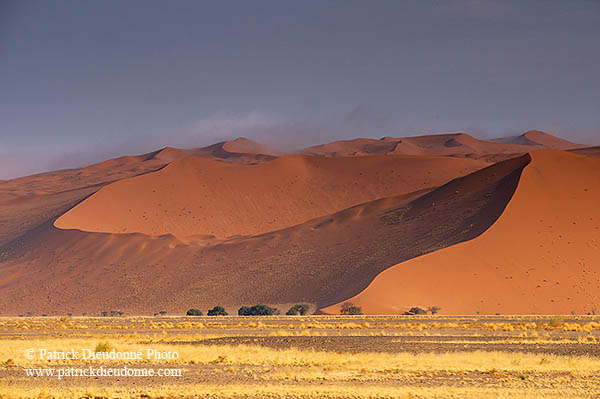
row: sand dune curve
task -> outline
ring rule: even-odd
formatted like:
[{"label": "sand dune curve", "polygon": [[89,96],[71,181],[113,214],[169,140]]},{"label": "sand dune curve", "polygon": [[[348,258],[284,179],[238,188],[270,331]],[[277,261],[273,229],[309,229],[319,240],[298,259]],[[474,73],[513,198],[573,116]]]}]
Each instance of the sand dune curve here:
[{"label": "sand dune curve", "polygon": [[330,158],[299,156],[287,156],[255,165],[238,165],[193,156],[176,160],[160,171],[117,182],[105,187],[55,221],[55,226],[62,229],[76,229],[93,232],[126,233],[138,232],[150,235],[172,234],[181,239],[197,239],[203,237],[221,239],[239,235],[255,235],[288,227],[368,201],[438,186],[456,177],[465,175],[486,166],[485,162],[467,159],[396,156],[380,156],[353,158]]}]

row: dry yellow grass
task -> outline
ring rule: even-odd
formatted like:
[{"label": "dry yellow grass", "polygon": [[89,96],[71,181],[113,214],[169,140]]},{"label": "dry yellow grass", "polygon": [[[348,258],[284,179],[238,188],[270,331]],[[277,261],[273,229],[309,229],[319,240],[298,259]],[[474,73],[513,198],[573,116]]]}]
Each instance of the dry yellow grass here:
[{"label": "dry yellow grass", "polygon": [[[0,340],[0,363],[6,363],[9,359],[17,366],[29,366],[35,364],[60,364],[78,362],[70,360],[28,360],[25,356],[25,350],[43,348],[49,351],[66,351],[84,348],[95,351],[99,344],[108,344],[108,348],[123,352],[131,352],[144,351],[149,348],[164,352],[175,351],[180,355],[178,360],[143,360],[144,363],[207,364],[222,357],[222,363],[236,365],[327,367],[332,369],[357,370],[367,370],[372,373],[394,370],[418,370],[479,371],[491,369],[509,371],[523,371],[593,373],[600,373],[600,358],[580,356],[560,356],[545,354],[488,351],[439,353],[357,353],[351,354],[309,350],[287,349],[274,349],[249,345],[207,345],[141,344],[126,340],[114,339],[110,341],[103,341],[84,339],[71,339],[52,338],[44,339]],[[118,362],[135,363],[140,361],[134,360]],[[110,360],[97,360],[94,362],[110,362]],[[546,342],[537,339],[533,344]],[[458,343],[467,343],[467,340],[459,340]]]},{"label": "dry yellow grass", "polygon": [[[389,337],[386,342],[417,345],[477,345],[489,348],[558,345],[564,348],[594,348],[598,341],[599,321],[594,317],[545,318],[536,316],[495,318],[478,317],[464,318],[432,317],[420,318],[384,317],[280,317],[259,318],[189,318],[185,317],[85,318],[38,318],[0,319],[0,398],[201,398],[551,398],[575,398],[600,397],[600,361],[599,357],[500,351],[454,351],[446,353],[375,352],[364,349],[353,354],[293,347],[278,349],[260,346],[259,337],[287,340],[310,337],[323,340],[357,335],[368,349],[371,337]],[[89,364],[144,367],[180,367],[183,371],[183,379],[126,380],[74,378],[57,381],[51,378],[25,378],[24,367],[81,367]],[[32,348],[59,351],[84,348],[133,352],[148,349],[178,352],[180,358],[173,360],[86,361],[26,359],[25,351]],[[188,344],[214,338],[250,336],[243,344]]]},{"label": "dry yellow grass", "polygon": [[[405,399],[429,398],[444,399],[471,398],[476,399],[547,399],[551,398],[570,399],[578,399],[589,396],[589,391],[584,388],[566,389],[545,389],[537,387],[501,388],[486,389],[467,387],[399,387],[395,386],[377,387],[352,387],[351,391],[345,384],[315,387],[311,386],[253,385],[204,385],[191,384],[165,386],[149,389],[138,388],[132,389],[121,389],[96,387],[90,388],[59,388],[51,392],[43,388],[24,389],[20,388],[13,388],[10,393],[0,393],[1,399],[28,399],[32,398],[47,399],[60,399],[141,398],[195,398],[236,399],[243,398],[252,399],[275,398],[298,399],[312,399],[316,398],[337,399],[351,398],[356,399]],[[187,392],[183,396],[180,392]]]}]

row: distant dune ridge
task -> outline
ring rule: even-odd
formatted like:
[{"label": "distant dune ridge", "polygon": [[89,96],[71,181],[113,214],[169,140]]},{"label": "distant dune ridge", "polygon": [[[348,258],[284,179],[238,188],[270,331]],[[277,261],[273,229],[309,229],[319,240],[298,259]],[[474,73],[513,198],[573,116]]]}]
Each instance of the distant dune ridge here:
[{"label": "distant dune ridge", "polygon": [[540,148],[569,150],[583,146],[575,144],[540,131],[527,131],[520,136],[503,138],[490,141],[480,140],[463,133],[443,134],[400,138],[386,137],[379,140],[373,139],[359,139],[340,141],[307,148],[303,151],[308,154],[327,156],[350,156],[374,154],[392,154],[415,155],[480,157],[491,154],[521,154]]},{"label": "distant dune ridge", "polygon": [[533,130],[523,133],[522,135],[511,137],[496,139],[493,141],[501,143],[532,146],[538,146],[542,148],[568,150],[582,147],[582,145],[573,143],[569,141],[556,137],[541,131]]},{"label": "distant dune ridge", "polygon": [[194,149],[166,148],[147,154],[110,160],[84,168],[53,172],[0,182],[0,314],[37,313],[92,313],[113,309],[143,314],[164,310],[181,313],[190,307],[224,305],[233,310],[243,304],[268,303],[283,307],[296,302],[310,302],[327,312],[338,313],[340,303],[350,298],[368,313],[401,313],[413,306],[440,306],[446,314],[593,312],[600,303],[600,152],[597,147],[583,147],[539,131],[529,131],[517,137],[483,141],[462,133],[415,137],[347,140],[311,147],[293,155],[283,155],[245,138]]}]

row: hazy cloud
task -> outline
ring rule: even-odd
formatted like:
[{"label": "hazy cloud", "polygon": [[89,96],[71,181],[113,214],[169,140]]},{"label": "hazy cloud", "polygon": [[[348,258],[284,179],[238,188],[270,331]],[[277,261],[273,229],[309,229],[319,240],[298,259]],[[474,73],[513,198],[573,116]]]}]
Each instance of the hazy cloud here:
[{"label": "hazy cloud", "polygon": [[28,146],[15,146],[4,145],[0,144],[0,180],[24,176],[54,169],[54,163],[64,152],[68,150],[59,146],[48,147],[44,147],[32,145]]},{"label": "hazy cloud", "polygon": [[187,147],[198,146],[199,143],[210,144],[220,141],[234,139],[238,137],[246,137],[256,141],[265,143],[280,150],[291,151],[310,145],[320,144],[324,141],[358,137],[380,137],[395,132],[395,126],[391,116],[367,105],[360,105],[347,113],[325,117],[320,116],[317,112],[308,111],[301,116],[292,118],[262,111],[257,111],[247,114],[219,114],[202,118],[167,136],[171,145]]},{"label": "hazy cloud", "polygon": [[378,108],[362,104],[348,112],[337,115],[324,116],[316,110],[305,111],[301,116],[291,118],[276,114],[258,110],[246,114],[220,113],[204,117],[169,132],[139,135],[101,146],[77,144],[42,146],[0,146],[0,180],[52,170],[80,167],[124,155],[132,155],[145,153],[167,146],[186,148],[200,147],[239,137],[246,137],[283,152],[291,152],[308,146],[320,144],[331,141],[361,137],[379,138],[385,136],[398,137],[461,131],[482,139],[488,139],[519,134],[526,130],[537,129],[584,144],[600,145],[600,127],[597,131],[576,129],[558,124],[545,124],[525,127],[521,130],[508,131],[500,133],[487,131],[484,127],[467,124],[462,128],[450,130],[440,130],[433,125],[429,128],[413,128],[396,119],[394,115],[382,111]]},{"label": "hazy cloud", "polygon": [[255,137],[265,131],[284,125],[287,122],[277,115],[257,111],[247,114],[218,114],[209,116],[198,120],[186,126],[180,131],[172,133],[168,136],[172,145],[188,147],[193,146],[197,146],[201,143],[215,142],[234,139],[238,137]]},{"label": "hazy cloud", "polygon": [[56,145],[51,147],[25,146],[0,146],[0,180],[51,170],[79,167],[118,156],[139,154],[152,151],[167,146],[186,148],[200,147],[239,137],[245,137],[264,143],[272,148],[288,152],[332,140],[361,137],[379,137],[396,133],[391,117],[368,106],[360,105],[348,113],[325,118],[309,112],[301,117],[288,118],[272,113],[257,110],[246,114],[220,113],[201,118],[178,129],[163,133],[138,135],[119,142],[109,143],[103,146],[86,146],[82,144]]}]

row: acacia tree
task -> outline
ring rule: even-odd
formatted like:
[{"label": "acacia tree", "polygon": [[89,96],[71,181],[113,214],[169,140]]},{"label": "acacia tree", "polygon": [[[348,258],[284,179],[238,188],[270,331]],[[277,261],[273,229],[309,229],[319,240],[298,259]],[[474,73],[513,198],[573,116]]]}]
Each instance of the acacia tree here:
[{"label": "acacia tree", "polygon": [[296,304],[290,308],[286,313],[286,315],[306,315],[309,309],[309,305],[307,304]]},{"label": "acacia tree", "polygon": [[228,315],[228,314],[222,306],[215,306],[215,307],[209,310],[208,309],[207,315],[210,316],[224,316]]},{"label": "acacia tree", "polygon": [[202,316],[203,314],[199,309],[191,308],[193,309],[189,309],[186,313],[187,316]]},{"label": "acacia tree", "polygon": [[238,315],[243,316],[256,316],[275,315],[279,315],[280,313],[279,309],[270,307],[266,305],[262,304],[258,304],[250,307],[246,306],[242,306],[238,311]]}]

